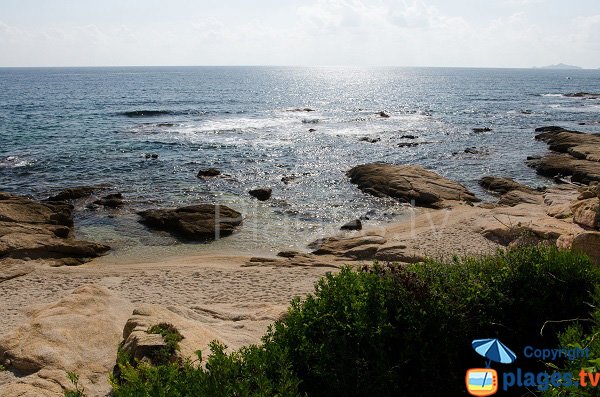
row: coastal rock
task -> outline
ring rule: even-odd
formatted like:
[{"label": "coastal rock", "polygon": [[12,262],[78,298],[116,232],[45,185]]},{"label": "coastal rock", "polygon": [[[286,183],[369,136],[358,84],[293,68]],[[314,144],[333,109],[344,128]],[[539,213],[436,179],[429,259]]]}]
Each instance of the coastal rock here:
[{"label": "coastal rock", "polygon": [[196,359],[195,352],[199,350],[206,352],[211,341],[216,340],[227,342],[222,336],[213,332],[199,320],[197,314],[189,312],[185,308],[170,307],[166,308],[161,306],[144,304],[137,307],[133,310],[133,314],[126,322],[122,332],[123,339],[121,346],[140,358],[152,356],[152,351],[159,349],[165,345],[161,335],[147,333],[152,326],[163,324],[170,324],[180,333],[183,338],[179,343],[180,350],[176,353],[183,359],[189,358]]},{"label": "coastal rock", "polygon": [[238,212],[226,206],[220,205],[204,204],[200,204],[173,209],[154,209],[138,212],[141,217],[140,223],[144,224],[153,229],[166,231],[175,236],[189,240],[202,241],[208,241],[232,234],[237,227],[242,224],[242,215]]},{"label": "coastal rock", "polygon": [[417,139],[418,137],[414,135],[403,135],[399,138],[402,139]]},{"label": "coastal rock", "polygon": [[398,144],[398,147],[415,147],[419,145],[419,143],[415,142],[402,142]]},{"label": "coastal rock", "polygon": [[200,170],[197,175],[198,178],[213,177],[215,177],[221,175],[221,171],[215,168],[207,168],[209,169]]},{"label": "coastal rock", "polygon": [[568,93],[563,95],[566,97],[577,98],[596,99],[600,98],[600,94],[597,94],[585,92],[579,92],[575,93]]},{"label": "coastal rock", "polygon": [[482,128],[473,128],[472,131],[476,133],[480,133],[493,131],[492,130],[492,129],[488,127],[484,127]]},{"label": "coastal rock", "polygon": [[264,188],[259,188],[251,190],[248,193],[253,197],[254,197],[260,201],[264,201],[268,200],[271,196],[272,194],[272,190],[271,188],[263,187]]},{"label": "coastal rock", "polygon": [[573,221],[578,224],[587,228],[596,229],[600,229],[600,199],[595,197],[588,199],[575,201],[571,206],[571,210],[573,215]]},{"label": "coastal rock", "polygon": [[381,111],[377,114],[381,117],[384,118],[388,118],[390,117],[389,114],[388,114],[383,111]]},{"label": "coastal rock", "polygon": [[93,204],[110,208],[119,208],[123,206],[124,204],[123,198],[121,193],[114,193],[105,196],[98,200],[94,201],[94,203]]},{"label": "coastal rock", "polygon": [[318,248],[312,253],[316,255],[333,255],[357,259],[372,259],[381,245],[386,243],[387,240],[384,237],[376,235],[367,235],[365,236],[359,236],[351,238],[343,238],[333,237],[327,238],[318,242]]},{"label": "coastal rock", "polygon": [[573,241],[571,246],[572,250],[586,254],[596,265],[600,265],[600,232],[586,232],[576,236]]},{"label": "coastal rock", "polygon": [[111,249],[105,245],[73,239],[72,206],[61,202],[43,203],[24,197],[4,193],[0,193],[0,258],[27,259],[47,259],[57,264],[79,264],[91,258],[102,255]]},{"label": "coastal rock", "polygon": [[486,189],[497,193],[504,194],[514,190],[517,190],[525,192],[535,192],[532,188],[515,181],[511,178],[500,177],[494,176],[487,176],[479,179],[479,185]]},{"label": "coastal rock", "polygon": [[503,194],[498,202],[499,205],[514,206],[520,204],[526,203],[533,204],[543,204],[543,199],[542,195],[538,192],[530,192],[519,190],[513,190],[509,192],[504,194]]},{"label": "coastal rock", "polygon": [[475,202],[479,201],[472,193],[459,183],[450,180],[422,167],[414,165],[399,165],[372,163],[353,167],[347,174],[350,178],[352,183],[356,184],[363,192],[379,197],[391,197],[404,202],[414,202],[418,206],[438,207],[442,205],[444,201],[458,201]]},{"label": "coastal rock", "polygon": [[363,137],[359,139],[359,141],[364,142],[372,143],[376,143],[381,141],[381,138],[379,137],[374,138],[368,137]]},{"label": "coastal rock", "polygon": [[362,228],[362,224],[361,220],[357,219],[344,224],[340,229],[343,230],[361,230]]},{"label": "coastal rock", "polygon": [[577,159],[572,156],[567,154],[551,153],[538,160],[531,160],[526,163],[536,169],[537,173],[544,176],[551,177],[570,176],[573,182],[588,184],[593,181],[600,181],[600,162]]},{"label": "coastal rock", "polygon": [[78,187],[68,188],[64,189],[55,195],[48,198],[47,201],[72,201],[88,197],[97,191],[102,189],[104,187],[94,186],[82,186]]},{"label": "coastal rock", "polygon": [[28,311],[28,321],[0,339],[0,362],[7,370],[19,375],[11,382],[0,386],[0,396],[63,396],[63,389],[71,387],[66,375],[66,371],[75,371],[79,376],[88,396],[106,395],[110,390],[108,375],[114,364],[116,357],[116,347],[121,339],[122,327],[132,310],[130,303],[113,295],[108,289],[95,285],[85,285],[77,288],[70,294],[54,303],[41,306]]},{"label": "coastal rock", "polygon": [[293,181],[297,179],[299,177],[295,175],[289,175],[281,178],[281,182],[282,182],[287,185],[288,184]]}]

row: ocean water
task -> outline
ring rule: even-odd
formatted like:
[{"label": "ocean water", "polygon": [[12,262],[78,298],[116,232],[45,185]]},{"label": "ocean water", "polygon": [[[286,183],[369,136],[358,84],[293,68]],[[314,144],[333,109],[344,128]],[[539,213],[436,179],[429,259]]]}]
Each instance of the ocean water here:
[{"label": "ocean water", "polygon": [[[533,185],[552,184],[524,164],[525,157],[546,152],[546,144],[533,141],[535,127],[555,124],[588,132],[600,132],[600,100],[563,97],[566,92],[600,92],[600,70],[537,70],[422,68],[179,67],[133,68],[64,68],[0,69],[0,190],[44,198],[67,186],[106,184],[126,197],[127,206],[120,211],[77,209],[76,220],[79,237],[105,242],[115,247],[113,255],[157,255],[228,250],[239,252],[274,252],[283,248],[300,248],[313,239],[334,232],[345,222],[367,214],[367,225],[376,225],[407,214],[406,206],[366,195],[350,184],[344,173],[354,165],[376,161],[420,164],[461,182],[485,198],[476,181],[483,175],[505,175]],[[137,209],[177,206],[200,202],[224,203],[244,213],[245,223],[237,234],[210,244],[180,244],[166,234],[150,232],[137,223]],[[272,186],[274,199],[260,204],[246,193],[257,186]],[[201,180],[196,177],[199,168],[216,167],[231,177]],[[473,133],[474,127],[490,127],[492,132]],[[468,155],[463,150],[475,146],[481,153]],[[399,147],[402,142],[418,142],[416,147]],[[297,177],[287,185],[280,180],[285,176]],[[360,141],[364,137],[381,139],[375,143]],[[146,158],[146,154],[158,154],[158,159]],[[415,140],[401,137],[408,135],[418,136]],[[384,110],[390,118],[378,116]]]}]

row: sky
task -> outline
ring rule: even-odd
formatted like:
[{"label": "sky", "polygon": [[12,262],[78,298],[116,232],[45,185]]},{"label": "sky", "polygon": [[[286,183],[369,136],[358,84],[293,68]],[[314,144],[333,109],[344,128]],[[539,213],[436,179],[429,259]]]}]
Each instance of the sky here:
[{"label": "sky", "polygon": [[590,68],[600,68],[600,0],[272,0],[0,0],[0,66],[121,66],[224,65],[369,66],[529,67],[563,63]]}]

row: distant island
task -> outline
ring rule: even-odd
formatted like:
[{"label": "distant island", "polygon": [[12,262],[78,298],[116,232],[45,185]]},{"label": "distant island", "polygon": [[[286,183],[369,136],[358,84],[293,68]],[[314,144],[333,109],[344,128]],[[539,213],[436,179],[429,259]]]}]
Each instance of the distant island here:
[{"label": "distant island", "polygon": [[[559,64],[544,66],[538,68],[543,69],[552,69],[571,70],[577,70],[582,69],[581,67],[573,65],[568,65],[563,63],[559,63]],[[538,67],[533,67],[536,68]]]}]

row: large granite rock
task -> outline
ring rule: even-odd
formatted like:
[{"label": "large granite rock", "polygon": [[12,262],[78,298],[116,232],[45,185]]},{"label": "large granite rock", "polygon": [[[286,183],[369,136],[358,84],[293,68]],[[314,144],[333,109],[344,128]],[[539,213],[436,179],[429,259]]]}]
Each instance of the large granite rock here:
[{"label": "large granite rock", "polygon": [[111,248],[105,245],[73,239],[73,233],[72,206],[64,203],[43,203],[24,197],[0,192],[0,259],[8,258],[19,259],[47,259],[52,261],[56,264],[79,264],[91,258],[103,255]]},{"label": "large granite rock", "polygon": [[600,199],[596,197],[587,199],[574,201],[571,207],[573,215],[573,221],[578,224],[586,228],[596,229],[600,229]]},{"label": "large granite rock", "polygon": [[513,206],[524,203],[537,204],[542,204],[543,200],[542,193],[518,182],[517,182],[510,178],[491,176],[487,176],[479,179],[479,184],[486,189],[496,193],[502,194],[499,200],[498,204],[501,205]]},{"label": "large granite rock", "polygon": [[596,265],[600,265],[600,232],[586,232],[576,236],[573,241],[571,246],[574,251],[580,252],[586,254]]},{"label": "large granite rock", "polygon": [[220,205],[202,204],[173,209],[154,209],[138,212],[141,217],[140,222],[153,229],[162,230],[169,232],[173,235],[187,240],[202,241],[208,241],[232,234],[237,227],[242,224],[242,215],[238,212],[226,206]]},{"label": "large granite rock", "polygon": [[558,127],[543,127],[535,130],[541,133],[536,136],[536,139],[546,142],[551,150],[558,154],[549,154],[539,159],[532,160],[528,163],[535,168],[540,175],[552,177],[559,176],[571,176],[572,181],[587,184],[593,181],[600,181],[600,135],[592,134],[587,134],[575,131],[571,131]]},{"label": "large granite rock", "polygon": [[399,165],[372,163],[353,167],[347,174],[350,178],[352,183],[356,184],[362,191],[380,197],[388,196],[404,202],[410,203],[414,201],[415,205],[431,207],[441,207],[445,201],[456,201],[475,202],[480,201],[466,188],[457,182],[450,180],[422,167],[414,165]]},{"label": "large granite rock", "polygon": [[42,306],[29,310],[27,323],[0,338],[0,364],[18,376],[8,383],[0,386],[0,396],[63,396],[63,389],[71,387],[66,375],[66,371],[75,371],[79,376],[88,396],[104,396],[110,391],[108,376],[116,358],[116,348],[121,338],[123,325],[133,309],[127,301],[117,297],[104,287],[93,285],[85,285],[75,289],[72,293],[54,303]]}]

